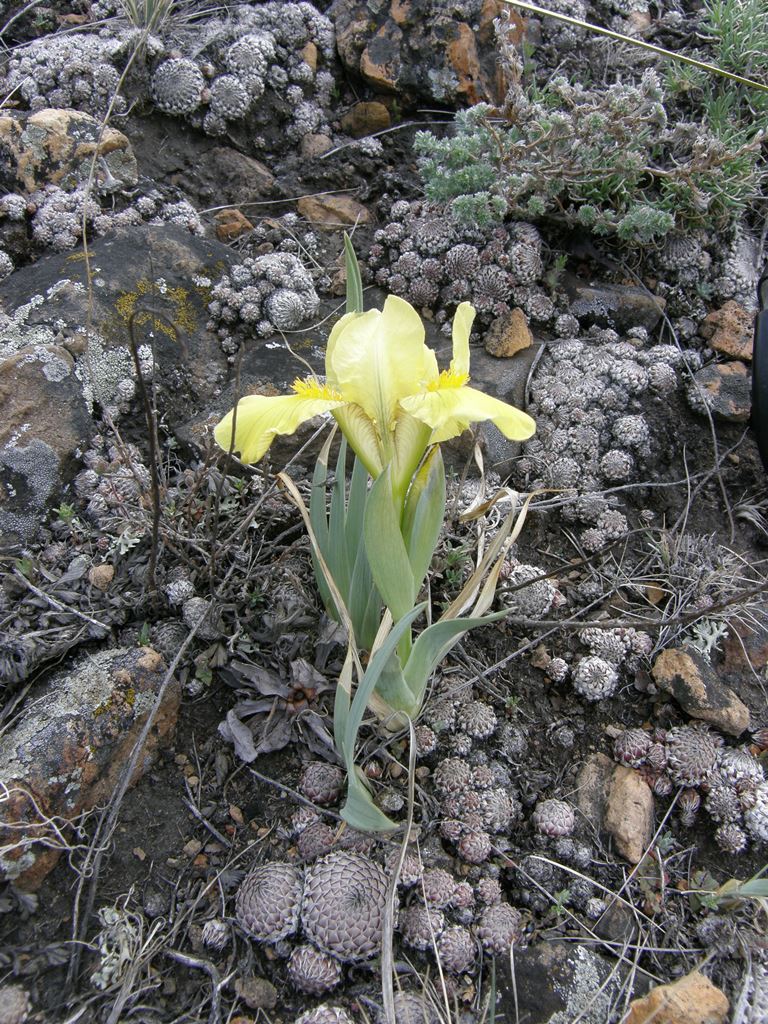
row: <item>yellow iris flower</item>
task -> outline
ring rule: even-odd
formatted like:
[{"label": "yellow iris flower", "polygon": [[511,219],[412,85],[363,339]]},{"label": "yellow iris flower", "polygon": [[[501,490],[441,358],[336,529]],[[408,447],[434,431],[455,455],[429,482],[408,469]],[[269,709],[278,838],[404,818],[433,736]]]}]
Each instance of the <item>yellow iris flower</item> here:
[{"label": "yellow iris flower", "polygon": [[491,420],[509,440],[525,440],[535,432],[535,422],[526,413],[466,385],[469,379],[469,338],[475,311],[467,301],[458,307],[453,322],[453,357],[448,370],[439,371],[434,351],[425,344],[425,332],[421,319],[413,307],[401,298],[389,295],[382,310],[345,314],[332,329],[326,351],[326,383],[310,377],[295,381],[290,396],[245,396],[217,425],[214,432],[217,443],[225,450],[233,450],[247,464],[260,461],[277,434],[291,434],[304,422],[321,413],[330,412],[338,422],[349,443],[374,479],[391,463],[395,491],[402,497],[428,445],[459,435],[472,423]]}]

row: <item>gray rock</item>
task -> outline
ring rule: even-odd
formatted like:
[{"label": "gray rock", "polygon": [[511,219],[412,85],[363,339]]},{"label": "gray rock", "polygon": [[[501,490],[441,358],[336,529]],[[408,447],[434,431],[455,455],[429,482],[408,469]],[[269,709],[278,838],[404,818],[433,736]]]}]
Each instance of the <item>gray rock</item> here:
[{"label": "gray rock", "polygon": [[271,193],[275,181],[274,177],[265,165],[257,160],[229,147],[219,146],[205,152],[202,156],[199,167],[200,176],[214,179],[220,192],[220,202],[238,206],[253,201],[256,196],[262,196]]},{"label": "gray rock", "polygon": [[694,411],[703,413],[707,407],[715,419],[727,422],[742,423],[748,422],[751,410],[751,375],[746,365],[738,360],[724,363],[714,363],[703,367],[695,373],[693,382],[687,387],[686,394],[689,404]]},{"label": "gray rock", "polygon": [[74,451],[90,436],[91,420],[82,397],[81,386],[74,373],[74,360],[62,346],[33,344],[21,346],[18,352],[0,362],[0,404],[4,410],[0,429],[0,547],[7,549],[28,541],[36,532],[49,502],[55,499],[64,482],[75,471]]},{"label": "gray rock", "polygon": [[94,152],[97,156],[94,177],[95,185],[103,192],[109,193],[134,186],[138,179],[137,162],[130,143],[125,135],[112,127],[103,128],[99,121],[87,113],[68,109],[44,109],[31,114],[17,113],[0,117],[0,190],[15,191],[19,188],[31,192],[48,184],[54,184],[68,190],[90,179]]},{"label": "gray rock", "polygon": [[136,376],[128,344],[131,316],[148,373],[154,372],[160,407],[171,425],[188,418],[190,406],[199,405],[224,380],[228,363],[215,334],[206,330],[210,286],[230,264],[231,252],[223,244],[194,236],[178,225],[145,225],[97,240],[89,247],[93,287],[89,294],[85,263],[80,252],[52,255],[16,272],[0,284],[0,396],[5,414],[0,432],[0,464],[5,472],[0,497],[0,527],[11,543],[30,540],[38,525],[41,513],[73,475],[76,450],[87,442],[93,430],[90,414],[95,405],[117,406],[125,383],[131,386]]},{"label": "gray rock", "polygon": [[[515,984],[513,988],[510,973],[510,958],[502,957],[497,962],[497,1020],[502,1014],[505,1021],[524,1020],[528,1024],[569,1024],[577,1018],[582,1024],[604,1024],[613,1018],[611,1009],[622,984],[622,973],[615,968],[615,964],[585,946],[553,942],[514,951]],[[639,982],[641,994],[647,989]]]},{"label": "gray rock", "polygon": [[[22,720],[0,738],[0,788],[7,797],[0,806],[0,875],[12,880],[26,892],[37,889],[64,849],[49,818],[55,818],[61,827],[62,820],[73,819],[90,807],[108,802],[162,685],[166,669],[163,659],[150,648],[104,650],[81,658],[69,669],[56,673],[30,693]],[[172,678],[164,693],[164,698],[137,765],[134,782],[144,773],[157,751],[174,733],[181,695],[180,683]]]},{"label": "gray rock", "polygon": [[492,4],[477,4],[476,16],[463,20],[443,3],[430,0],[385,3],[360,0],[336,0],[328,11],[336,30],[338,52],[345,67],[355,75],[360,75],[378,91],[402,93],[409,99],[419,98],[451,105],[473,103],[483,100],[496,104],[503,98],[503,88],[497,65],[497,51],[492,24],[497,8]]},{"label": "gray rock", "polygon": [[666,304],[664,299],[653,295],[644,289],[628,285],[598,284],[587,283],[569,274],[564,276],[563,284],[570,300],[570,313],[578,317],[585,324],[596,324],[603,327],[608,326],[620,330],[641,326],[650,331],[654,329],[662,317]]}]

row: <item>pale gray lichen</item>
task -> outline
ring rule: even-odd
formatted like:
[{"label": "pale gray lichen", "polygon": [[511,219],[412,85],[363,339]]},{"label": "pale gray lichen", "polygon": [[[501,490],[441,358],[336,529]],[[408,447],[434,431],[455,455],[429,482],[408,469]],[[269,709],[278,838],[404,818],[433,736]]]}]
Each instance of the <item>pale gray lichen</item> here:
[{"label": "pale gray lichen", "polygon": [[600,963],[594,954],[583,946],[576,945],[571,951],[572,972],[568,981],[561,980],[558,975],[553,975],[553,985],[565,1004],[564,1009],[556,1012],[549,1018],[548,1024],[569,1024],[576,1019],[585,1024],[603,1024],[611,1018],[613,1005],[621,979],[604,978],[605,971],[598,968]]},{"label": "pale gray lichen", "polygon": [[[34,713],[23,718],[16,727],[0,737],[0,763],[3,772],[0,785],[13,779],[26,777],[39,749],[40,738],[55,721],[75,718],[80,708],[84,714],[92,715],[96,709],[108,703],[114,692],[114,671],[121,659],[132,654],[128,648],[114,648],[91,653],[77,660],[69,669],[58,672],[50,679],[51,685],[45,700],[35,704]],[[76,780],[82,776],[82,767],[68,772],[73,782],[68,789],[67,808],[78,805],[79,785]],[[136,716],[140,716],[147,706],[145,699],[134,704],[133,711]]]},{"label": "pale gray lichen", "polygon": [[4,361],[26,347],[40,347],[55,344],[55,333],[52,327],[46,324],[29,324],[29,320],[34,310],[45,302],[45,297],[39,294],[33,296],[25,303],[19,306],[10,315],[0,311],[0,360]]},{"label": "pale gray lichen", "polygon": [[16,497],[17,493],[11,473],[21,477],[25,482],[26,491],[24,512],[20,512],[7,508],[0,510],[0,529],[26,538],[32,535],[38,527],[41,512],[59,484],[60,461],[55,451],[44,441],[38,438],[29,438],[23,446],[18,443],[21,438],[7,444],[0,452],[0,464],[3,468],[3,482],[0,488],[10,498]]},{"label": "pale gray lichen", "polygon": [[120,381],[134,378],[135,371],[131,355],[127,348],[120,346],[109,347],[101,336],[94,331],[89,336],[86,352],[78,358],[75,373],[82,384],[83,394],[88,408],[92,410],[95,403],[105,406],[111,406],[116,402]]}]

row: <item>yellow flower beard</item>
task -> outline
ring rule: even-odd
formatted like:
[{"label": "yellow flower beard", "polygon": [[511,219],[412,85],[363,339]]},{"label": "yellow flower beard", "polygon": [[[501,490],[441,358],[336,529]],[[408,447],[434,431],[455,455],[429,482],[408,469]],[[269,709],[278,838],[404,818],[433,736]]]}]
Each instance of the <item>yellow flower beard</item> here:
[{"label": "yellow flower beard", "polygon": [[467,384],[469,379],[469,375],[465,373],[461,373],[455,370],[449,369],[440,372],[439,378],[435,381],[430,382],[427,389],[429,391],[437,391],[449,388],[459,388]]},{"label": "yellow flower beard", "polygon": [[298,395],[304,398],[313,399],[321,399],[337,401],[343,401],[342,395],[327,385],[323,384],[315,377],[309,377],[305,378],[297,378],[292,385],[292,390]]}]

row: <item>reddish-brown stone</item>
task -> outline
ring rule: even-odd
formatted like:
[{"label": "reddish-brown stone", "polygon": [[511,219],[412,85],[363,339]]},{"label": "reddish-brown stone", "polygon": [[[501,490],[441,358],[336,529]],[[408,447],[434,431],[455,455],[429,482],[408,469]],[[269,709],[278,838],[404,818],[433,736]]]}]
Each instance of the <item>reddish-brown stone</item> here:
[{"label": "reddish-brown stone", "polygon": [[341,118],[341,127],[348,134],[355,138],[360,138],[386,129],[392,124],[389,112],[383,103],[376,101],[365,101],[354,104]]},{"label": "reddish-brown stone", "polygon": [[297,206],[299,213],[317,227],[336,227],[340,225],[354,225],[358,223],[367,223],[370,219],[370,214],[366,207],[350,197],[344,196],[326,196],[322,197],[304,197],[298,201]]},{"label": "reddish-brown stone", "polygon": [[[502,10],[501,0],[485,0],[476,26],[445,13],[445,6],[432,0],[390,0],[386,5],[363,0],[335,0],[329,12],[335,24],[338,51],[344,65],[379,91],[396,94],[407,101],[418,99],[469,104],[484,100],[496,105],[504,98],[506,84],[499,70],[493,20]],[[522,19],[513,14],[511,21],[515,35],[521,30]]]},{"label": "reddish-brown stone", "polygon": [[700,334],[709,341],[710,346],[717,351],[736,359],[751,361],[753,349],[754,316],[733,300],[728,300],[723,306],[707,315],[699,327]]},{"label": "reddish-brown stone", "polygon": [[238,208],[231,208],[224,210],[218,211],[215,217],[216,223],[216,233],[218,240],[225,243],[235,239],[253,230],[253,225],[243,213]]}]

